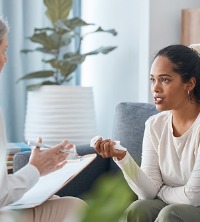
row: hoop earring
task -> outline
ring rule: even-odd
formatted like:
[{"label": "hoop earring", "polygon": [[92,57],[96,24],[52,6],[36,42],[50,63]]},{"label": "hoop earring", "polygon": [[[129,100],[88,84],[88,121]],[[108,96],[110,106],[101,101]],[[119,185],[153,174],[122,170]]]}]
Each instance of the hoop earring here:
[{"label": "hoop earring", "polygon": [[188,95],[188,100],[191,101],[192,99],[190,92],[190,90],[187,91]]}]

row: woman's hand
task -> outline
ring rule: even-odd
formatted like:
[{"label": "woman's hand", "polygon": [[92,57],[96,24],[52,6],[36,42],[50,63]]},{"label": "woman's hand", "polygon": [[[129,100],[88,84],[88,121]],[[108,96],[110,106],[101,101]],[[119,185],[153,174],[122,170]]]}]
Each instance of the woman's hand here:
[{"label": "woman's hand", "polygon": [[[58,144],[53,147],[43,151],[41,151],[39,147],[35,147],[32,151],[29,161],[29,164],[31,164],[35,166],[38,170],[39,171],[41,176],[42,176],[57,170],[63,167],[67,162],[67,160],[66,159],[69,154],[70,153],[60,152],[62,151],[60,150],[73,148],[74,145],[72,144],[68,144],[68,142],[67,140],[63,140],[62,142]],[[37,142],[40,143],[42,143],[42,139],[40,138],[38,138]]]},{"label": "woman's hand", "polygon": [[116,144],[115,142],[110,140],[111,139],[106,139],[104,140],[101,138],[97,140],[94,147],[95,149],[102,157],[107,158],[111,157],[115,157],[119,160],[123,159],[125,157],[126,153],[126,151],[120,150],[115,149],[114,146]]}]

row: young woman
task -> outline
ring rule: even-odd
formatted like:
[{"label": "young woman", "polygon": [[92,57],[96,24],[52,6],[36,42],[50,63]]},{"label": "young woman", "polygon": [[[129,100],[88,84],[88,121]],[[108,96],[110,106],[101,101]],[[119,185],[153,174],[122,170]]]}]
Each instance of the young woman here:
[{"label": "young woman", "polygon": [[113,157],[116,163],[121,169],[130,187],[138,196],[138,200],[133,203],[127,210],[121,221],[147,222],[154,221],[165,222],[190,221],[195,222],[199,221],[200,215],[200,113],[200,56],[196,49],[200,49],[198,45],[194,45],[190,47],[182,45],[171,45],[160,50],[155,57],[152,64],[150,72],[151,88],[152,93],[157,110],[162,111],[157,114],[149,118],[146,122],[143,143],[143,150],[141,167],[138,166],[128,152],[114,149],[114,141],[100,139],[96,142],[95,147],[96,151],[104,157]]},{"label": "young woman", "polygon": [[[63,152],[58,152],[63,149],[68,149],[72,148],[72,144],[68,144],[66,140],[48,150],[41,152],[39,147],[35,147],[33,150],[28,164],[16,173],[7,175],[6,164],[6,136],[4,130],[4,126],[3,119],[0,112],[0,221],[27,222],[27,221],[34,222],[65,222],[74,222],[79,221],[79,211],[86,208],[86,203],[79,199],[74,197],[67,197],[61,198],[57,197],[50,199],[41,205],[37,207],[28,209],[11,211],[12,210],[2,210],[2,208],[17,200],[38,181],[39,177],[54,171],[63,167],[66,163],[66,158],[68,154]],[[7,22],[0,18],[0,73],[7,60],[6,51],[8,47],[8,42],[7,38],[8,26]],[[41,138],[39,138],[38,142],[42,142]]]}]

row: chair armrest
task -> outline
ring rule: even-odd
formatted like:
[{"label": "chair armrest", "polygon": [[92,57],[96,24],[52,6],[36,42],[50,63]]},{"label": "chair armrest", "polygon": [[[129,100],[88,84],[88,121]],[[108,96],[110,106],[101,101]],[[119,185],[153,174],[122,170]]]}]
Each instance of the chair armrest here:
[{"label": "chair armrest", "polygon": [[19,152],[14,155],[13,162],[13,173],[14,173],[23,167],[28,163],[31,152],[30,151],[27,151],[23,152]]},{"label": "chair armrest", "polygon": [[91,145],[87,144],[81,144],[83,145],[78,145],[77,144],[76,149],[79,155],[83,156],[84,155],[95,153],[96,153],[95,149],[89,146]]}]

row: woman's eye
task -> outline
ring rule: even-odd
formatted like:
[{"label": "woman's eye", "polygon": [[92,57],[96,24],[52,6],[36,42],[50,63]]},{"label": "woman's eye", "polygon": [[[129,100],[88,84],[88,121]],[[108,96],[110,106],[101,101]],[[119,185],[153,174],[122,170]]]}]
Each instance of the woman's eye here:
[{"label": "woman's eye", "polygon": [[155,82],[155,79],[151,78],[150,79],[150,80],[152,83]]},{"label": "woman's eye", "polygon": [[162,82],[168,83],[169,81],[169,79],[165,78],[160,79],[162,80]]}]

